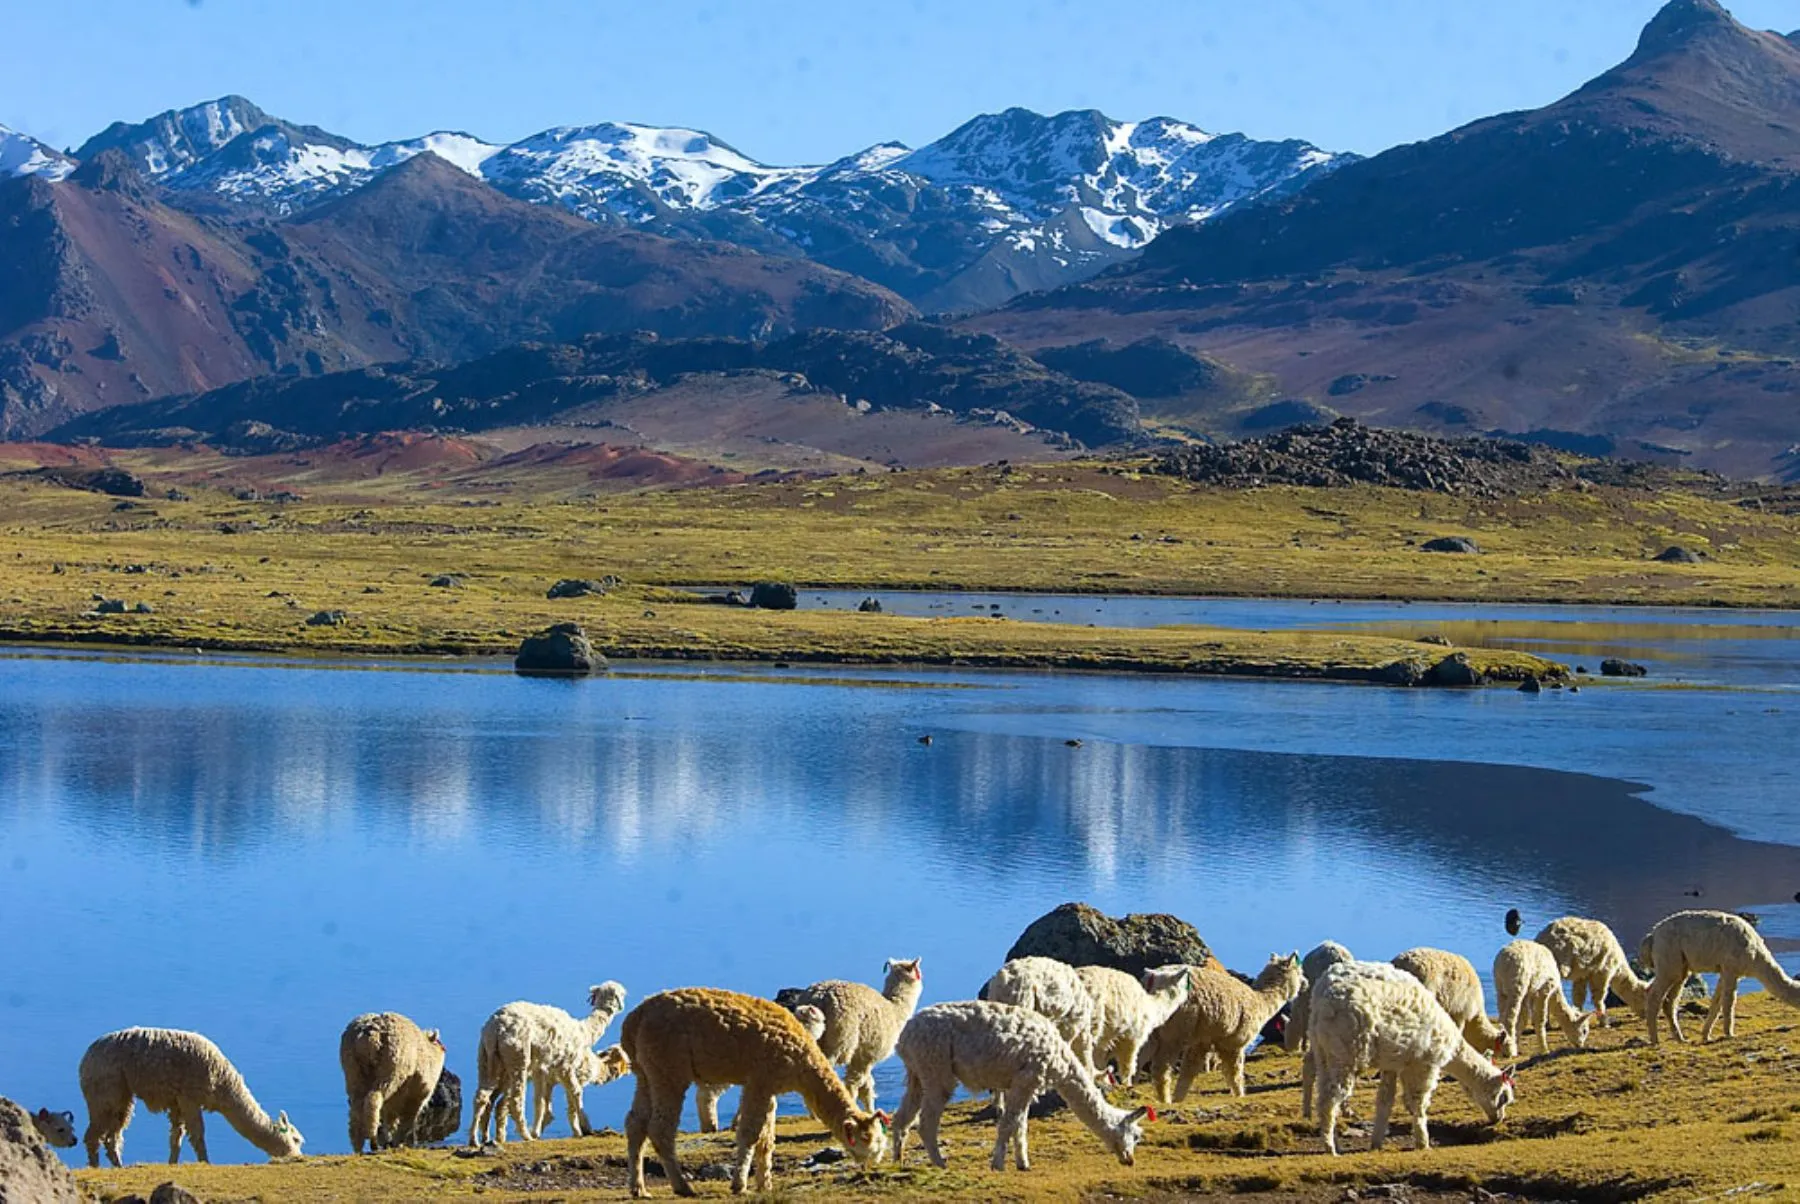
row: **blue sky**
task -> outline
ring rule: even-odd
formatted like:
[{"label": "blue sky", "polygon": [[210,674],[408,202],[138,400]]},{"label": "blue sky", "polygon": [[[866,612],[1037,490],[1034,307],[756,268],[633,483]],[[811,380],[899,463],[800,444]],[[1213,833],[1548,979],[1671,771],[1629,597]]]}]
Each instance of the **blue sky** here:
[{"label": "blue sky", "polygon": [[[653,3],[439,0],[72,0],[8,5],[8,65],[0,81],[0,121],[58,146],[75,145],[107,124],[238,91],[274,114],[372,143],[450,127],[505,142],[554,125],[621,119],[704,128],[767,163],[821,162],[886,139],[922,145],[977,113],[1018,105],[1046,111],[1092,106],[1120,119],[1172,115],[1212,130],[1308,139],[1328,148],[1367,152],[1434,135],[1483,114],[1547,103],[1628,54],[1658,0],[1140,0],[1127,4],[1072,0],[657,0]],[[1800,0],[1739,0],[1730,7],[1745,24],[1789,30],[1800,26]]]}]

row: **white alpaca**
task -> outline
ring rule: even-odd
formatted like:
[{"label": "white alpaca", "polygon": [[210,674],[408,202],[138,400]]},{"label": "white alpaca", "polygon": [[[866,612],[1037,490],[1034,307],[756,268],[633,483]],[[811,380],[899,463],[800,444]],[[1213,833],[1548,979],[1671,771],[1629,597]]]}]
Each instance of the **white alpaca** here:
[{"label": "white alpaca", "polygon": [[1330,1153],[1337,1154],[1336,1124],[1358,1076],[1375,1070],[1381,1075],[1371,1133],[1373,1150],[1384,1145],[1397,1086],[1412,1117],[1416,1148],[1429,1149],[1427,1111],[1441,1073],[1453,1077],[1493,1124],[1502,1120],[1516,1093],[1509,1072],[1502,1071],[1465,1040],[1461,1028],[1426,987],[1412,975],[1380,963],[1354,962],[1331,967],[1313,988],[1309,1022],[1312,1051],[1317,1063],[1321,1110],[1321,1132]]},{"label": "white alpaca", "polygon": [[[579,1136],[589,1131],[580,1095],[596,1065],[588,1057],[613,1018],[624,1008],[625,988],[615,981],[589,988],[589,1015],[579,1020],[558,1007],[517,1001],[495,1011],[483,1025],[477,1052],[478,1084],[468,1142],[474,1146],[489,1138],[504,1145],[508,1118],[512,1120],[525,1140],[535,1139],[548,1119],[550,1098],[555,1086],[563,1086],[572,1134]],[[536,1089],[535,1126],[526,1125],[525,1098],[528,1083]]]},{"label": "white alpaca", "polygon": [[1505,1057],[1517,1058],[1521,1023],[1535,1025],[1539,1033],[1541,1052],[1549,1053],[1548,1025],[1554,1018],[1573,1046],[1586,1046],[1592,1016],[1570,1005],[1563,996],[1560,968],[1551,950],[1535,941],[1516,940],[1501,948],[1493,964],[1493,978],[1499,1007]]},{"label": "white alpaca", "polygon": [[304,1139],[282,1111],[272,1122],[251,1094],[239,1072],[214,1043],[198,1033],[154,1028],[131,1028],[107,1034],[90,1045],[79,1065],[79,1080],[90,1118],[84,1138],[89,1166],[97,1166],[102,1145],[113,1167],[121,1166],[122,1134],[131,1117],[135,1097],[153,1113],[168,1113],[170,1124],[170,1164],[178,1163],[184,1133],[201,1163],[209,1161],[205,1142],[204,1111],[219,1112],[240,1135],[271,1157],[299,1156]]},{"label": "white alpaca", "polygon": [[52,1112],[46,1108],[41,1108],[31,1115],[33,1126],[48,1145],[57,1148],[73,1148],[77,1143],[73,1113],[68,1111]]},{"label": "white alpaca", "polygon": [[775,1002],[794,1011],[803,1004],[817,1007],[825,1018],[825,1030],[818,1040],[822,1052],[833,1065],[842,1067],[845,1085],[863,1111],[875,1110],[873,1067],[892,1055],[899,1032],[915,1011],[922,992],[921,960],[917,959],[890,959],[886,964],[883,990],[879,992],[862,983],[830,979],[805,988],[789,988],[776,993]]},{"label": "white alpaca", "polygon": [[[1196,1076],[1208,1069],[1214,1057],[1226,1074],[1231,1092],[1242,1097],[1246,1092],[1244,1067],[1247,1051],[1273,1016],[1299,993],[1304,981],[1298,953],[1272,956],[1252,984],[1246,985],[1219,966],[1189,966],[1190,980],[1187,998],[1156,1031],[1146,1049],[1147,1069],[1157,1098],[1164,1103],[1184,1101]],[[1179,1079],[1174,1077],[1179,1062]]]},{"label": "white alpaca", "polygon": [[1074,1052],[1053,1022],[1035,1012],[1004,1003],[971,1001],[940,1004],[923,1009],[904,1027],[897,1048],[906,1069],[906,1088],[895,1121],[892,1149],[895,1161],[901,1161],[908,1133],[915,1121],[930,1161],[940,1168],[947,1164],[938,1140],[939,1121],[959,1082],[969,1090],[994,1092],[998,1134],[990,1166],[1003,1171],[1009,1144],[1019,1170],[1029,1169],[1027,1126],[1030,1105],[1037,1095],[1048,1089],[1057,1090],[1079,1120],[1125,1165],[1133,1165],[1147,1108],[1124,1110],[1109,1104],[1093,1080],[1091,1067]]},{"label": "white alpaca", "polygon": [[1463,956],[1440,949],[1421,947],[1405,951],[1392,959],[1392,964],[1415,977],[1429,989],[1446,1011],[1459,1024],[1470,1043],[1496,1056],[1505,1048],[1507,1035],[1487,1014],[1484,994],[1478,974],[1471,962]]},{"label": "white alpaca", "polygon": [[1065,963],[1048,957],[1028,956],[1008,961],[990,978],[981,995],[986,1001],[1022,1007],[1049,1020],[1083,1063],[1093,1066],[1094,1002],[1077,970]]},{"label": "white alpaca", "polygon": [[444,1066],[446,1050],[437,1029],[424,1030],[408,1018],[397,1013],[362,1014],[348,1023],[340,1039],[340,1064],[344,1074],[349,1108],[349,1135],[352,1153],[362,1153],[365,1142],[371,1152],[391,1146],[413,1144],[419,1114],[428,1102]]},{"label": "white alpaca", "polygon": [[1609,927],[1598,920],[1569,916],[1554,920],[1537,934],[1536,941],[1550,950],[1563,977],[1569,980],[1573,1006],[1582,1008],[1590,994],[1600,1019],[1605,1022],[1608,993],[1615,993],[1640,1016],[1644,1015],[1649,981],[1639,978],[1630,965],[1622,945]]},{"label": "white alpaca", "polygon": [[1303,982],[1300,992],[1292,1002],[1288,1024],[1283,1033],[1283,1047],[1289,1053],[1302,1052],[1302,1117],[1310,1119],[1314,1097],[1315,1063],[1311,1056],[1307,1030],[1310,1022],[1310,1005],[1311,989],[1331,966],[1355,960],[1350,951],[1339,943],[1328,940],[1313,948],[1302,960]]},{"label": "white alpaca", "polygon": [[1121,1083],[1130,1085],[1141,1050],[1150,1037],[1186,1000],[1190,981],[1189,967],[1178,964],[1147,970],[1141,980],[1122,971],[1102,966],[1081,966],[1077,971],[1093,1003],[1093,1034],[1090,1042],[1097,1071],[1103,1069],[1110,1058],[1116,1066]]},{"label": "white alpaca", "polygon": [[[717,1107],[719,1099],[726,1089],[725,1084],[696,1083],[696,1106],[701,1133],[717,1132],[720,1128]],[[811,1037],[818,1042],[826,1028],[826,1018],[819,1008],[809,1004],[799,1004],[791,1009],[795,1017]]]},{"label": "white alpaca", "polygon": [[1640,948],[1640,960],[1655,973],[1645,998],[1651,1046],[1658,1044],[1658,1019],[1666,1016],[1678,1042],[1684,1040],[1676,1014],[1680,989],[1690,974],[1711,972],[1719,975],[1713,1001],[1702,1029],[1702,1042],[1709,1040],[1717,1021],[1723,1016],[1725,1037],[1735,1037],[1735,1005],[1738,982],[1745,977],[1757,979],[1775,1000],[1800,1008],[1800,983],[1782,970],[1759,933],[1740,916],[1719,911],[1694,910],[1675,913],[1658,922],[1645,937]]}]

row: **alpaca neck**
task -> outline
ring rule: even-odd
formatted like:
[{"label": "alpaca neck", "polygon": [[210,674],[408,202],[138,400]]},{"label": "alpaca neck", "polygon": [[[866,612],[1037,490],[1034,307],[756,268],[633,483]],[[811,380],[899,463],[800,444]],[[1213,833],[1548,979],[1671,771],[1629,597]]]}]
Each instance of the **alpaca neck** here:
[{"label": "alpaca neck", "polygon": [[1071,1050],[1065,1047],[1053,1055],[1047,1080],[1057,1091],[1078,1119],[1095,1134],[1104,1137],[1119,1125],[1128,1113],[1111,1105],[1097,1087],[1091,1072],[1082,1066]]},{"label": "alpaca neck", "polygon": [[264,1153],[273,1157],[290,1153],[287,1145],[276,1131],[275,1125],[248,1090],[240,1076],[232,1075],[213,1094],[212,1104],[216,1111],[226,1119],[233,1129]]},{"label": "alpaca neck", "polygon": [[1750,976],[1755,977],[1775,999],[1790,1006],[1800,1007],[1800,981],[1787,974],[1780,966],[1764,943],[1759,940],[1757,947],[1752,950],[1753,960]]},{"label": "alpaca neck", "polygon": [[590,1048],[598,1043],[614,1016],[614,1011],[602,1008],[596,1008],[581,1021],[584,1031],[585,1044]]},{"label": "alpaca neck", "polygon": [[[1619,967],[1619,971],[1612,980],[1611,988],[1628,1006],[1641,1013],[1645,1005],[1649,982],[1639,978],[1629,965]],[[1600,1006],[1604,1007],[1605,999],[1595,1001]]]},{"label": "alpaca neck", "polygon": [[889,985],[883,995],[903,1017],[910,1017],[916,1008],[922,993],[922,980],[909,976]]},{"label": "alpaca neck", "polygon": [[1445,1073],[1459,1083],[1474,1098],[1478,1091],[1491,1095],[1494,1086],[1501,1078],[1503,1072],[1486,1057],[1466,1041],[1462,1040],[1445,1069]]},{"label": "alpaca neck", "polygon": [[842,1082],[822,1055],[815,1052],[810,1058],[795,1058],[794,1065],[797,1081],[794,1086],[815,1116],[827,1124],[834,1134],[840,1130],[844,1121],[862,1115]]}]

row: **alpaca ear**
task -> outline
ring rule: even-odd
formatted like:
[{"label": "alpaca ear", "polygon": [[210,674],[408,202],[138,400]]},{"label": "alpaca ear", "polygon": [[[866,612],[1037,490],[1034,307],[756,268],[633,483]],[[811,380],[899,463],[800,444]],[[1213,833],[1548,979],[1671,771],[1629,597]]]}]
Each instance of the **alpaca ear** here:
[{"label": "alpaca ear", "polygon": [[52,1116],[47,1108],[41,1107],[35,1115],[37,1119],[47,1120]]},{"label": "alpaca ear", "polygon": [[72,1111],[66,1110],[58,1114],[64,1121],[72,1125],[75,1119]]},{"label": "alpaca ear", "polygon": [[1145,1121],[1153,1123],[1157,1120],[1153,1107],[1141,1106],[1131,1111],[1128,1117],[1128,1121]]},{"label": "alpaca ear", "polygon": [[843,1125],[843,1135],[846,1146],[854,1146],[856,1143],[856,1123],[852,1120],[846,1120]]}]

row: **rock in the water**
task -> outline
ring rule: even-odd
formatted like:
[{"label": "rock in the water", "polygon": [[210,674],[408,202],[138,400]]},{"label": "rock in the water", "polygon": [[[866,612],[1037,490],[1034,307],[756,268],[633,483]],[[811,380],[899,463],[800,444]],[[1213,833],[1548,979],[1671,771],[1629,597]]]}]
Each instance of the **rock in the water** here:
[{"label": "rock in the water", "polygon": [[80,1204],[81,1198],[73,1175],[42,1139],[26,1109],[8,1099],[0,1098],[0,1201],[40,1204]]},{"label": "rock in the water", "polygon": [[1542,692],[1542,686],[1536,676],[1528,676],[1523,680],[1518,688],[1520,692],[1532,694],[1537,694]]},{"label": "rock in the water", "polygon": [[1647,675],[1647,668],[1641,664],[1617,658],[1607,658],[1601,662],[1601,672],[1603,676],[1618,677],[1642,677]]},{"label": "rock in the water", "polygon": [[606,667],[605,658],[595,651],[584,630],[577,623],[559,623],[523,640],[515,658],[515,669],[519,674],[566,676],[589,674]]},{"label": "rock in the water", "polygon": [[1005,956],[1007,960],[1027,956],[1047,956],[1074,966],[1103,964],[1140,977],[1149,968],[1174,963],[1204,964],[1211,955],[1206,944],[1191,924],[1167,914],[1135,914],[1115,919],[1084,903],[1072,902],[1061,905],[1028,926]]},{"label": "rock in the water", "polygon": [[871,596],[863,599],[857,607],[858,613],[881,613],[883,609],[881,602],[876,598]]},{"label": "rock in the water", "polygon": [[1703,558],[1701,554],[1680,545],[1671,545],[1656,555],[1653,559],[1659,562],[1690,564],[1700,563]]},{"label": "rock in the water", "polygon": [[307,626],[341,626],[348,622],[347,612],[340,610],[322,610],[314,613],[305,620]]},{"label": "rock in the water", "polygon": [[796,587],[790,583],[774,582],[758,582],[753,587],[750,597],[750,605],[755,608],[778,610],[792,610],[797,608],[798,598]]},{"label": "rock in the water", "polygon": [[599,582],[586,579],[563,579],[555,583],[547,592],[546,597],[553,600],[605,594],[605,587]]},{"label": "rock in the water", "polygon": [[1424,684],[1434,686],[1478,686],[1484,684],[1485,677],[1470,661],[1465,652],[1454,652],[1435,663],[1425,675]]},{"label": "rock in the water", "polygon": [[462,1128],[462,1095],[460,1077],[446,1067],[442,1071],[431,1096],[419,1116],[415,1137],[416,1144],[431,1144],[449,1139]]},{"label": "rock in the water", "polygon": [[1471,539],[1460,536],[1446,536],[1432,539],[1420,545],[1420,551],[1446,553],[1479,554],[1481,548]]},{"label": "rock in the water", "polygon": [[1420,685],[1424,680],[1428,666],[1425,661],[1409,658],[1403,658],[1379,667],[1378,678],[1383,683],[1408,686]]}]

